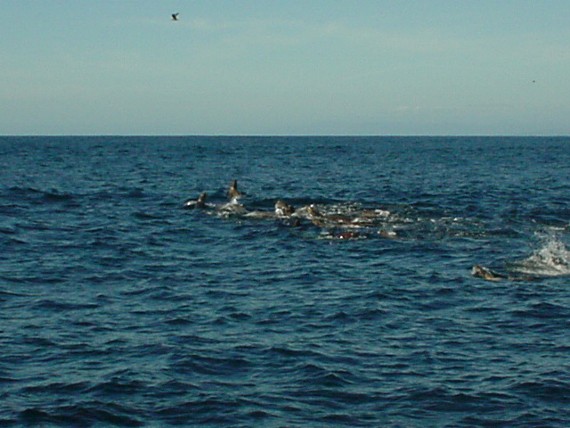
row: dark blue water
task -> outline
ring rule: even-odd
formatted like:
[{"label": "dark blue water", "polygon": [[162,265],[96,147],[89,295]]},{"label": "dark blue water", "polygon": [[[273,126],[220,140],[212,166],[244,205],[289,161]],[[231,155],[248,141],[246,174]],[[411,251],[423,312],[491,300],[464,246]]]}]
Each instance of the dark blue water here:
[{"label": "dark blue water", "polygon": [[[538,426],[568,427],[570,416],[570,138],[115,138],[13,138],[0,138],[0,424],[55,426],[283,426],[410,427]],[[279,219],[220,214],[217,210],[182,209],[183,202],[206,190],[212,203],[221,205],[234,178],[246,195],[240,200],[247,212],[270,212],[277,198],[298,206],[313,204],[329,216],[365,210],[382,213],[374,223],[357,228],[303,221],[298,226]],[[471,275],[472,265],[481,264],[512,278],[492,283]]]}]

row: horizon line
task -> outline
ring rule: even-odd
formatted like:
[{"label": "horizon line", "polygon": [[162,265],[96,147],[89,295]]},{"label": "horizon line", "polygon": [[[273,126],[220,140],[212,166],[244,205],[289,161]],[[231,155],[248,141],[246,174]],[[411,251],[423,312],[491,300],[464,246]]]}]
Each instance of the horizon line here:
[{"label": "horizon line", "polygon": [[569,138],[570,134],[6,134],[0,136],[0,138],[24,138],[47,137],[126,137],[163,137],[173,138],[196,137],[207,137],[211,138],[220,137],[259,138],[281,138],[285,137],[296,138],[309,138],[313,137],[324,138],[362,138],[381,137],[389,138],[393,137],[408,138],[426,137],[439,138],[456,138],[460,137],[464,138],[468,137],[479,138],[561,138]]}]

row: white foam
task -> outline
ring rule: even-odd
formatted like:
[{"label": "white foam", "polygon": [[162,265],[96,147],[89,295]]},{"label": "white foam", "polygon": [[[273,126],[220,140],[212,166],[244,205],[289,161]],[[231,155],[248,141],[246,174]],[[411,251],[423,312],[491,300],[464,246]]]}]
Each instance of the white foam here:
[{"label": "white foam", "polygon": [[540,247],[536,250],[528,258],[514,264],[514,267],[517,272],[533,275],[544,276],[561,276],[570,275],[570,253],[558,235],[551,230],[544,233],[537,233]]}]

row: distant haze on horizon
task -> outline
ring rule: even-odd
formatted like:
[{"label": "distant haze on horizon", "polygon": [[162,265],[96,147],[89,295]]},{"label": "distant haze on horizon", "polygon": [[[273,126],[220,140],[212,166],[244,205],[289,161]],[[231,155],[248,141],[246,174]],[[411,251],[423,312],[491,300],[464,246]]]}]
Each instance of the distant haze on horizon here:
[{"label": "distant haze on horizon", "polygon": [[[211,0],[205,1],[157,0],[1,0],[0,5],[0,135],[570,135],[570,0],[358,0]],[[171,19],[172,13],[179,13],[177,22]]]}]

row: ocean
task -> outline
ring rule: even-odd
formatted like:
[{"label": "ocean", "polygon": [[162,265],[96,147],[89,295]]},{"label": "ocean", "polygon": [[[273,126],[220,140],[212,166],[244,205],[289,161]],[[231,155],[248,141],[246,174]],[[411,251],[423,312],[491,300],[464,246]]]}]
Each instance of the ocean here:
[{"label": "ocean", "polygon": [[[0,137],[0,425],[9,426],[411,427],[569,427],[570,415],[570,137],[110,137]],[[274,202],[281,200],[297,209],[292,216],[274,216]],[[227,190],[235,179],[242,198],[228,204]],[[476,264],[497,274],[487,279],[472,274]],[[184,207],[204,191],[208,194],[205,206]]]}]

